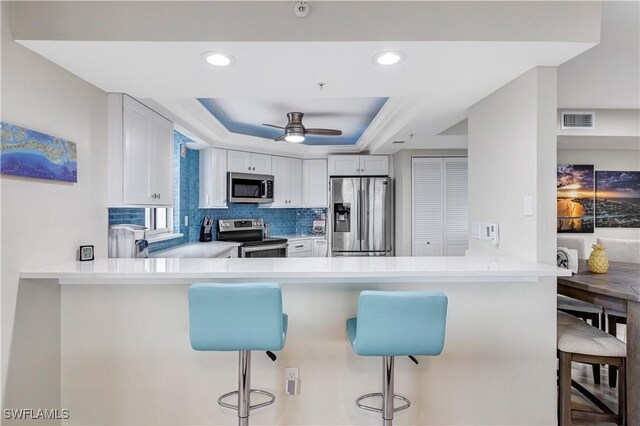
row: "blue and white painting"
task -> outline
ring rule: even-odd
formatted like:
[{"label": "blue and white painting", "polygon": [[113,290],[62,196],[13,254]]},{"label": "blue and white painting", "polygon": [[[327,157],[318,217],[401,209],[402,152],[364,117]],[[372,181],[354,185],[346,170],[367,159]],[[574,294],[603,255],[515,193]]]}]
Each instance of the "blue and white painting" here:
[{"label": "blue and white painting", "polygon": [[69,182],[77,182],[77,148],[76,143],[4,122],[0,122],[1,129],[0,174],[20,176]]}]

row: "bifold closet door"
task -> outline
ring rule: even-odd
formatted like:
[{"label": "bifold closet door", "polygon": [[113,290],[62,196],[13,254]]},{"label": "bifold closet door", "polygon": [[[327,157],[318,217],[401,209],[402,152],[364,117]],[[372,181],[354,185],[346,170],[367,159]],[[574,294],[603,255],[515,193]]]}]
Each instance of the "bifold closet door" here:
[{"label": "bifold closet door", "polygon": [[468,245],[468,163],[467,158],[462,157],[458,158],[444,158],[444,253],[445,256],[464,256]]},{"label": "bifold closet door", "polygon": [[468,186],[467,157],[452,157],[448,158],[412,158],[412,256],[463,256],[468,245]]},{"label": "bifold closet door", "polygon": [[412,256],[443,256],[444,242],[444,223],[443,219],[444,205],[444,193],[443,189],[444,179],[444,165],[441,158],[412,158]]}]

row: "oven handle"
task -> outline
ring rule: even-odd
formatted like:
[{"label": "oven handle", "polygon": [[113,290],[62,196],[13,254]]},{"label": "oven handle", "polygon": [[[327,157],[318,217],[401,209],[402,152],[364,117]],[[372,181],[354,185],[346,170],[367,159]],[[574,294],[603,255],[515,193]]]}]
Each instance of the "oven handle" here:
[{"label": "oven handle", "polygon": [[250,247],[241,247],[241,250],[242,254],[247,253],[249,253],[259,251],[278,249],[285,249],[288,247],[288,243],[284,243],[280,244],[270,245],[265,245]]}]

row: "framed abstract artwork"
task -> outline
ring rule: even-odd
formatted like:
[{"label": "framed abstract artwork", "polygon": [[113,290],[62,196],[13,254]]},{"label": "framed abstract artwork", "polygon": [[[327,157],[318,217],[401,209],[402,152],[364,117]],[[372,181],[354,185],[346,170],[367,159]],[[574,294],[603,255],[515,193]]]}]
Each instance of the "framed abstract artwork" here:
[{"label": "framed abstract artwork", "polygon": [[42,179],[71,182],[77,182],[77,148],[76,143],[5,122],[0,122],[1,133],[0,144],[0,174],[20,176]]},{"label": "framed abstract artwork", "polygon": [[594,165],[576,165],[562,164],[557,166],[557,233],[594,233],[594,228],[595,194],[594,191]]},{"label": "framed abstract artwork", "polygon": [[640,171],[596,171],[596,226],[608,228],[640,228]]}]

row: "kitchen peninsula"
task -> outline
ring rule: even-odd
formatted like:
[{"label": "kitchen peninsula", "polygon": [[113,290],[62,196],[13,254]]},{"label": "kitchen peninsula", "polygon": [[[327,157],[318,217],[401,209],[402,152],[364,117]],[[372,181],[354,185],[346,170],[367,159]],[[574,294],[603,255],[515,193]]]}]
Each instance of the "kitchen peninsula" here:
[{"label": "kitchen peninsula", "polygon": [[[399,357],[396,367],[397,390],[421,408],[397,414],[397,424],[552,424],[555,420],[555,278],[569,273],[551,266],[507,258],[470,255],[463,257],[387,257],[228,259],[157,258],[149,259],[98,259],[92,262],[77,262],[21,272],[21,282],[26,288],[61,289],[63,306],[43,311],[43,316],[31,320],[30,332],[60,335],[59,347],[42,345],[39,350],[61,364],[62,404],[74,414],[65,424],[105,423],[114,424],[222,424],[231,418],[214,401],[235,384],[237,353],[198,353],[189,346],[187,293],[188,285],[197,282],[274,282],[282,284],[284,309],[289,316],[289,332],[286,344],[275,363],[257,353],[253,358],[253,384],[276,394],[277,400],[273,409],[252,412],[252,424],[371,424],[371,415],[356,408],[353,400],[360,394],[379,391],[378,357],[358,357],[351,352],[343,323],[356,312],[358,295],[361,290],[440,290],[450,298],[444,353],[438,358],[419,357],[419,366]],[[295,396],[284,396],[283,368],[292,366],[300,368],[301,392]]]}]

